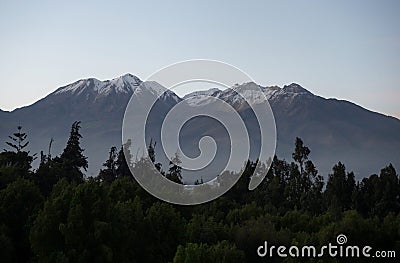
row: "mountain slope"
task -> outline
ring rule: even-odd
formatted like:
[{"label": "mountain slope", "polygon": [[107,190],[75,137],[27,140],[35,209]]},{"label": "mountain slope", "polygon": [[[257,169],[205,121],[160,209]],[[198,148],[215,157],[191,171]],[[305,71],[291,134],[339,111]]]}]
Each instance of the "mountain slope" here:
[{"label": "mountain slope", "polygon": [[[82,128],[81,132],[83,137],[82,143],[90,165],[88,175],[96,175],[105,159],[111,146],[121,146],[121,131],[123,115],[127,104],[132,95],[143,96],[147,93],[153,96],[162,92],[164,88],[156,83],[146,85],[146,90],[142,92],[141,80],[131,74],[127,74],[115,79],[102,81],[93,78],[81,80],[60,88],[44,98],[29,106],[17,109],[11,112],[0,115],[1,120],[0,131],[0,141],[6,141],[9,135],[15,131],[18,125],[23,125],[23,130],[27,132],[31,152],[39,153],[42,149],[47,151],[50,139],[55,138],[52,147],[52,155],[59,155],[67,142],[71,125],[76,120],[82,121]],[[167,92],[162,99],[167,103],[176,102],[180,98],[171,92]]]},{"label": "mountain slope", "polygon": [[[269,102],[274,113],[277,129],[277,155],[290,160],[295,138],[300,136],[311,150],[311,157],[321,172],[326,175],[330,172],[333,165],[339,161],[344,162],[350,170],[354,170],[358,178],[379,172],[379,169],[391,163],[400,168],[400,120],[370,111],[347,101],[332,99],[327,99],[317,96],[295,83],[280,88],[275,86],[271,87],[263,87],[253,83],[246,83],[232,88],[243,91],[245,99],[256,104],[262,102],[263,98],[252,96],[258,92],[252,93],[256,86],[260,88]],[[185,96],[189,103],[206,105],[208,100],[204,95],[215,96],[229,103],[240,110],[245,100],[231,89],[220,91],[214,89],[210,92],[204,90],[202,94],[192,93]]]},{"label": "mountain slope", "polygon": [[[334,163],[340,160],[346,164],[348,168],[355,171],[358,178],[377,172],[391,161],[396,168],[400,168],[400,123],[398,119],[369,111],[350,102],[323,98],[315,95],[295,83],[282,87],[261,87],[254,83],[245,83],[223,91],[215,89],[187,94],[184,98],[189,105],[207,107],[211,96],[219,98],[233,105],[246,120],[250,128],[255,125],[244,99],[237,94],[234,89],[242,90],[246,99],[256,104],[263,100],[252,91],[259,86],[269,101],[275,116],[278,136],[277,149],[278,156],[291,159],[295,137],[301,137],[311,150],[311,157],[323,175],[327,175]],[[37,153],[48,148],[49,139],[54,138],[52,155],[60,154],[68,138],[70,126],[76,120],[82,120],[82,143],[89,160],[89,175],[96,175],[105,159],[111,146],[119,146],[121,142],[121,133],[122,121],[126,106],[131,97],[137,105],[145,103],[166,90],[157,83],[151,82],[141,86],[142,81],[130,73],[111,80],[101,81],[93,78],[81,80],[60,88],[32,105],[9,112],[0,111],[0,141],[6,141],[8,135],[15,131],[17,125],[22,125],[31,140],[30,150]],[[182,136],[189,148],[196,152],[196,145],[202,134],[210,133],[221,134],[217,124],[202,118],[192,124]],[[154,123],[161,122],[167,111],[182,99],[171,91],[167,91],[161,97],[154,114]],[[256,145],[260,142],[258,136],[252,136],[251,143]],[[158,138],[157,134],[150,135]]]},{"label": "mountain slope", "polygon": [[311,158],[319,165],[319,169],[325,174],[329,172],[332,166],[339,161],[344,162],[350,170],[354,170],[358,178],[374,173],[391,162],[397,167],[400,167],[399,157],[400,137],[400,120],[369,111],[350,102],[333,99],[326,99],[318,96],[307,94],[293,96],[275,96],[269,101],[275,115],[278,133],[278,154],[291,157],[283,154],[293,148],[293,138],[300,136],[312,150]]}]

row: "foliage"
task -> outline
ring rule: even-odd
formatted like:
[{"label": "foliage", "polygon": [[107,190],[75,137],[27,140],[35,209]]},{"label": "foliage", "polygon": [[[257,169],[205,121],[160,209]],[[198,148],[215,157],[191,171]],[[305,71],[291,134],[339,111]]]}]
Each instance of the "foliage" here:
[{"label": "foliage", "polygon": [[[350,244],[369,245],[375,249],[400,250],[400,183],[395,168],[390,164],[382,169],[378,175],[372,175],[356,182],[353,173],[346,171],[345,165],[340,162],[334,166],[324,189],[323,177],[309,158],[310,151],[299,138],[296,139],[293,160],[289,162],[275,156],[265,179],[255,191],[248,191],[248,184],[259,161],[248,161],[242,176],[234,187],[223,196],[211,202],[193,207],[176,206],[159,201],[148,193],[135,181],[130,172],[132,164],[128,141],[117,153],[117,148],[112,147],[99,177],[84,179],[81,169],[87,168],[87,161],[80,146],[79,122],[74,122],[66,148],[61,155],[47,158],[35,172],[31,167],[32,157],[24,150],[0,153],[0,252],[3,262],[185,262],[266,262],[257,256],[256,249],[266,241],[276,246],[307,245],[312,244],[318,246],[335,243],[337,234],[346,234]],[[177,159],[170,166],[165,176],[181,179],[181,171]],[[139,160],[132,171],[141,171],[140,167],[155,163],[154,151],[150,160]],[[295,262],[290,259],[270,258],[270,262]],[[302,262],[316,262],[311,259],[301,258]]]},{"label": "foliage", "polygon": [[27,134],[22,132],[22,126],[17,126],[18,132],[12,134],[14,135],[8,137],[13,141],[9,142],[6,142],[6,144],[14,149],[17,153],[22,151],[24,148],[28,146],[29,142],[30,141],[25,141],[27,137]]},{"label": "foliage", "polygon": [[0,225],[1,235],[6,244],[7,248],[4,252],[7,257],[13,261],[18,261],[23,262],[28,260],[31,256],[29,237],[29,230],[32,226],[35,218],[41,206],[43,199],[37,186],[28,180],[19,177],[17,180],[10,184],[4,189],[0,191]]},{"label": "foliage", "polygon": [[174,182],[179,184],[183,184],[182,179],[182,168],[180,167],[181,161],[178,153],[175,153],[175,156],[172,157],[169,163],[169,167],[168,171],[166,175],[166,178]]},{"label": "foliage", "polygon": [[81,148],[80,144],[80,140],[82,137],[79,131],[81,127],[80,125],[81,121],[77,121],[72,124],[69,140],[68,138],[67,144],[63,152],[60,157],[55,160],[55,162],[62,163],[63,169],[69,173],[68,179],[71,181],[76,180],[74,181],[81,182],[83,179],[83,174],[80,169],[82,168],[86,171],[88,167],[87,157],[83,155],[84,149]]}]

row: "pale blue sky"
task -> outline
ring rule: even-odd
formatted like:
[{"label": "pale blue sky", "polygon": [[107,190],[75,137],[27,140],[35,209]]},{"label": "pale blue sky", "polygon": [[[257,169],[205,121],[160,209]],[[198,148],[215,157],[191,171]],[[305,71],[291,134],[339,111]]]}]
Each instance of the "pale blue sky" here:
[{"label": "pale blue sky", "polygon": [[178,61],[196,58],[206,58],[227,62],[242,69],[261,85],[281,85],[296,82],[318,95],[349,100],[369,109],[400,117],[400,1],[203,1],[0,1],[0,91],[0,109],[9,110],[33,103],[61,86],[82,78],[93,77],[100,79],[110,79],[129,72],[143,79],[160,68]]}]

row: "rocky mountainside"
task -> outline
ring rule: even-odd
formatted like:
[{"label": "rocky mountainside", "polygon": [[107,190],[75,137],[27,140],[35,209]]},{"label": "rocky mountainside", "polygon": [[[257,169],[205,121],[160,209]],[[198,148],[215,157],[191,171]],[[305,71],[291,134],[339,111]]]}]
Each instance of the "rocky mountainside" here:
[{"label": "rocky mountainside", "polygon": [[[347,101],[323,98],[313,94],[295,83],[282,87],[261,87],[254,83],[245,83],[226,90],[213,89],[191,93],[181,98],[171,91],[165,92],[161,97],[162,102],[158,108],[160,121],[167,111],[183,99],[191,106],[207,106],[211,96],[224,100],[235,107],[243,116],[247,116],[246,101],[233,90],[242,90],[246,100],[256,104],[263,100],[254,89],[260,87],[269,101],[275,117],[277,128],[277,155],[290,160],[295,137],[301,137],[311,150],[311,158],[325,177],[337,161],[343,161],[350,170],[354,170],[358,178],[379,172],[379,169],[391,162],[396,168],[400,168],[400,120],[370,111]],[[140,79],[130,73],[111,80],[101,81],[93,78],[80,80],[69,85],[59,88],[49,95],[33,104],[10,112],[0,111],[0,140],[4,141],[21,124],[29,136],[31,152],[47,151],[49,140],[54,137],[52,155],[60,154],[68,138],[70,126],[75,120],[82,120],[83,147],[89,159],[89,175],[96,175],[107,156],[110,146],[120,146],[122,121],[126,106],[132,95],[138,104],[146,102],[146,98],[151,98],[164,92],[165,88],[157,83],[147,83],[143,86]],[[190,131],[190,136],[182,136],[188,140],[193,140],[206,131],[215,129],[215,123],[203,120],[199,120]],[[258,140],[256,135],[252,140],[256,145]],[[249,125],[253,125],[250,116],[248,120]]]},{"label": "rocky mountainside", "polygon": [[373,112],[347,101],[334,99],[327,99],[313,94],[299,85],[294,83],[287,85],[282,88],[276,86],[268,87],[263,87],[253,83],[246,83],[223,91],[214,89],[200,93],[187,94],[184,98],[194,105],[207,104],[207,99],[205,95],[214,96],[226,101],[240,109],[244,103],[244,99],[233,91],[238,89],[243,90],[246,100],[256,104],[262,101],[257,92],[252,92],[256,86],[262,89],[272,108],[276,121],[278,142],[277,147],[277,155],[290,160],[295,137],[301,137],[311,149],[311,157],[323,174],[327,175],[330,171],[332,166],[339,161],[344,162],[349,169],[353,170],[358,178],[374,173],[378,173],[380,168],[390,163],[400,168],[400,121],[393,117]]}]

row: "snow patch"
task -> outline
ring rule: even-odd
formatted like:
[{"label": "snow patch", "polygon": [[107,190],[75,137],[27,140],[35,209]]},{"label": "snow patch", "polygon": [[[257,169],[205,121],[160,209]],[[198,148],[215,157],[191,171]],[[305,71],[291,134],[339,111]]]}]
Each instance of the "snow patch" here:
[{"label": "snow patch", "polygon": [[142,82],[139,78],[133,75],[129,74],[124,75],[114,79],[102,81],[94,78],[85,79],[77,81],[69,85],[60,88],[53,93],[54,94],[72,93],[73,94],[79,95],[86,91],[87,92],[93,92],[99,95],[107,95],[111,93],[111,92],[128,94],[134,92],[135,90]]}]

